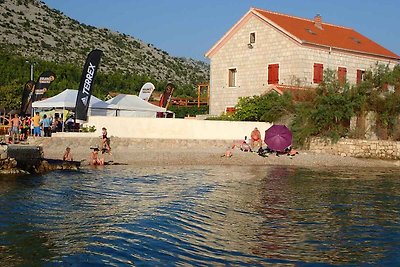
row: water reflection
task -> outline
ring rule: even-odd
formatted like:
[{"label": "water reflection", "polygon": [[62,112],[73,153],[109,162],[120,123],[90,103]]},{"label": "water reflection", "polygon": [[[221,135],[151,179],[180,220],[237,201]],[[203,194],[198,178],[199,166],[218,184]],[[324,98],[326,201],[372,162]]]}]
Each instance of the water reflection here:
[{"label": "water reflection", "polygon": [[18,179],[0,179],[0,262],[1,266],[26,265],[75,265],[100,264],[128,266],[144,263],[154,265],[249,265],[314,263],[335,264],[373,264],[384,265],[398,261],[400,240],[399,209],[400,204],[399,181],[397,174],[384,171],[366,172],[335,169],[331,171],[281,167],[242,167],[228,166],[171,168],[134,168],[116,166],[100,170],[96,169],[68,173],[56,172],[43,176]]},{"label": "water reflection", "polygon": [[353,179],[347,180],[340,179],[335,172],[328,175],[309,170],[276,168],[271,170],[263,180],[261,203],[260,211],[265,217],[261,234],[262,246],[257,247],[258,253],[272,257],[279,257],[295,261],[320,262],[335,264],[368,263],[378,262],[384,258],[386,253],[393,249],[394,243],[381,238],[392,231],[398,235],[399,226],[398,222],[399,192],[395,189],[399,184],[399,180],[381,179],[370,174],[365,181],[366,173],[348,172],[345,173]]}]

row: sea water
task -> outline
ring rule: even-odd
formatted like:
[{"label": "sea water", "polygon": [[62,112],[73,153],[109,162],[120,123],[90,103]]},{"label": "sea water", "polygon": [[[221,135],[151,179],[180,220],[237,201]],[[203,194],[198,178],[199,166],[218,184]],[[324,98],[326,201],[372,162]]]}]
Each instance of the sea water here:
[{"label": "sea water", "polygon": [[4,177],[0,178],[0,266],[219,266],[223,265],[246,266],[287,265],[356,265],[400,266],[400,178],[398,173],[390,170],[336,169],[313,170],[295,167],[251,166],[247,167],[227,166],[143,167],[123,166],[100,167],[76,172],[52,172],[42,176]]}]

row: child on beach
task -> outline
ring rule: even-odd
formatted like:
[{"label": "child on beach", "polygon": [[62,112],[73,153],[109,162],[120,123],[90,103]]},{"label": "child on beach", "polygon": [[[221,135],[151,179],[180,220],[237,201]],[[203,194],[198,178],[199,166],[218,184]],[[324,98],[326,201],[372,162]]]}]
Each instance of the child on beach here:
[{"label": "child on beach", "polygon": [[104,126],[102,129],[102,153],[107,152],[110,156],[111,154],[110,140],[107,136],[107,130]]},{"label": "child on beach", "polygon": [[63,156],[63,161],[73,161],[73,158],[70,147],[66,147],[66,149]]}]

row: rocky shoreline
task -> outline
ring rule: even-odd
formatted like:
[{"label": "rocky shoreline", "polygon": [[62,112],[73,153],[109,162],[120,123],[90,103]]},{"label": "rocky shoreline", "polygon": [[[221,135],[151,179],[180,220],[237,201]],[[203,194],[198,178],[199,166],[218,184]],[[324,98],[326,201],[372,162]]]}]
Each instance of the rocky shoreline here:
[{"label": "rocky shoreline", "polygon": [[80,164],[76,162],[66,162],[59,160],[46,159],[42,156],[44,155],[42,146],[30,145],[25,144],[17,145],[8,145],[2,144],[0,147],[0,175],[15,175],[38,174],[42,174],[50,171],[57,170],[77,170]]}]

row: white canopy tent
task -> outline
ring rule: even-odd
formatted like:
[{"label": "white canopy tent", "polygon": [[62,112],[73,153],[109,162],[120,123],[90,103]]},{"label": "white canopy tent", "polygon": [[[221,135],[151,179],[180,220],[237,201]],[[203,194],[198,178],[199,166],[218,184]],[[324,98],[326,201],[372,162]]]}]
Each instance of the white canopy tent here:
[{"label": "white canopy tent", "polygon": [[[111,116],[134,117],[156,117],[158,112],[166,112],[166,109],[159,107],[141,99],[135,95],[121,94],[105,102],[92,95],[90,99],[88,114],[88,116]],[[74,110],[76,105],[76,101],[78,90],[67,89],[59,94],[44,100],[33,102],[31,107],[38,109],[53,109]]]},{"label": "white canopy tent", "polygon": [[157,112],[166,112],[166,109],[159,107],[148,102],[143,100],[135,95],[119,94],[119,95],[105,102],[113,106],[116,111],[115,115],[123,117],[156,117]]},{"label": "white canopy tent", "polygon": [[[58,108],[73,110],[75,109],[78,90],[67,89],[59,94],[41,101],[37,101],[32,103],[32,107],[41,109]],[[90,99],[88,115],[91,116],[112,116],[114,112],[115,108],[111,105],[103,101],[92,95]]]}]

